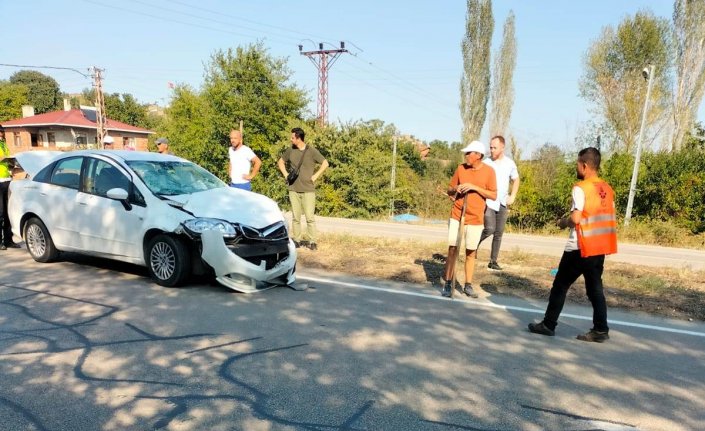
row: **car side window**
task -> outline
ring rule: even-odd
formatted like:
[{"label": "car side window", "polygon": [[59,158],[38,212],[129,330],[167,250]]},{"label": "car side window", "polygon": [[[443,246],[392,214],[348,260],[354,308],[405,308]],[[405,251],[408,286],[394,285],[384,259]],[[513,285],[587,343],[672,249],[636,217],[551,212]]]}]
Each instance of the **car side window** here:
[{"label": "car side window", "polygon": [[130,179],[126,176],[116,167],[105,161],[92,158],[88,158],[87,165],[84,177],[84,192],[104,197],[107,197],[107,192],[114,188],[120,188],[128,192],[128,198],[131,203],[144,206],[145,202],[143,197],[139,191],[132,186]]},{"label": "car side window", "polygon": [[56,163],[55,167],[49,180],[49,183],[56,185],[75,189],[79,189],[81,166],[84,158],[79,157],[75,157],[62,160]]}]

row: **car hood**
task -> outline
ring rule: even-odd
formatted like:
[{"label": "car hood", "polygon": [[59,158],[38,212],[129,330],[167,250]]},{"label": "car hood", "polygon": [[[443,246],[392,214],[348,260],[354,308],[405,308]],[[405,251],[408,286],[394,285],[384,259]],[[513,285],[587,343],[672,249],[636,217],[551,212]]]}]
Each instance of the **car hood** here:
[{"label": "car hood", "polygon": [[27,151],[14,154],[13,157],[17,160],[24,171],[29,174],[32,179],[43,167],[45,167],[58,156],[65,153],[58,151],[48,151],[42,150],[40,151]]},{"label": "car hood", "polygon": [[283,220],[283,215],[276,202],[265,196],[255,193],[229,187],[222,187],[188,195],[170,196],[169,199],[183,204],[183,208],[198,217],[217,218],[258,228],[267,226],[277,221]]}]

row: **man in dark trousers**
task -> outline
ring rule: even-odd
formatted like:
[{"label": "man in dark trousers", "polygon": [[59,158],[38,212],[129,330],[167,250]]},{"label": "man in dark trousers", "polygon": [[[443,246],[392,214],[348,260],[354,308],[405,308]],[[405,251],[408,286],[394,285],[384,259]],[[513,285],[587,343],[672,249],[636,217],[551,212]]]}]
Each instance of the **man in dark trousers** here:
[{"label": "man in dark trousers", "polygon": [[[505,155],[505,140],[503,136],[497,135],[490,140],[490,159],[487,163],[495,169],[497,180],[497,199],[486,199],[487,206],[484,217],[484,228],[479,242],[493,235],[488,269],[498,271],[502,270],[498,263],[498,258],[505,226],[509,212],[508,208],[514,203],[518,190],[520,181],[517,167],[514,161]],[[510,182],[512,183],[510,191]]]},{"label": "man in dark trousers", "polygon": [[11,168],[7,161],[1,161],[5,157],[9,157],[10,153],[5,141],[4,131],[0,129],[0,250],[5,250],[9,247],[18,247],[12,240],[12,235],[7,206],[8,202],[8,194],[11,177]]},{"label": "man in dark trousers", "polygon": [[617,253],[616,218],[614,200],[614,193],[610,185],[598,176],[601,159],[600,150],[590,147],[579,151],[576,168],[578,181],[573,187],[571,212],[569,216],[558,221],[558,226],[562,228],[570,227],[570,235],[559,265],[552,287],[546,312],[543,320],[538,323],[530,323],[528,327],[530,332],[553,337],[566,297],[567,291],[580,275],[584,277],[587,295],[593,307],[593,328],[586,333],[577,336],[577,340],[600,343],[609,340],[606,303],[603,289],[602,278],[605,255]]}]

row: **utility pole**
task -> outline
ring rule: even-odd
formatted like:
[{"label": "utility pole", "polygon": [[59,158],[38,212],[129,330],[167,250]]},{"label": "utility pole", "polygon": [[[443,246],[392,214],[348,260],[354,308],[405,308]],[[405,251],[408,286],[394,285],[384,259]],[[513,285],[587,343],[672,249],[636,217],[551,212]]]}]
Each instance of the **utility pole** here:
[{"label": "utility pole", "polygon": [[303,45],[298,45],[300,54],[307,56],[318,69],[318,119],[319,125],[323,126],[327,123],[328,109],[328,71],[340,55],[349,51],[345,47],[345,43],[341,40],[339,49],[323,49],[323,43],[319,43],[319,50],[313,51],[303,51]]},{"label": "utility pole", "polygon": [[624,222],[624,226],[629,226],[636,189],[642,145],[644,131],[648,108],[648,104],[652,87],[652,84],[654,76],[654,65],[650,65],[649,67],[643,69],[643,74],[644,78],[648,78],[647,92],[645,100],[640,129],[637,144],[635,159],[629,192],[627,205]]},{"label": "utility pole", "polygon": [[96,110],[97,136],[99,148],[103,149],[104,145],[103,140],[106,134],[107,123],[107,119],[105,111],[105,104],[102,85],[102,75],[103,69],[94,66],[93,69],[94,87],[96,95],[96,102],[95,100]]},{"label": "utility pole", "polygon": [[391,175],[390,188],[391,192],[390,213],[390,218],[394,217],[394,193],[395,189],[396,169],[396,164],[397,142],[397,137],[395,134],[393,137],[393,147],[392,162]]}]

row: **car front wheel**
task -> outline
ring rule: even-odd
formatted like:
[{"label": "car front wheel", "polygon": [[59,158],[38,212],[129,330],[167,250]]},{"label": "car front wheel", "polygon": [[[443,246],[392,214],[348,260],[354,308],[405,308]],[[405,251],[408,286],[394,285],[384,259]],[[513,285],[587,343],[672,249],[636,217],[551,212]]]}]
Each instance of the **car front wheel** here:
[{"label": "car front wheel", "polygon": [[54,261],[58,256],[58,252],[48,231],[45,225],[39,218],[33,217],[26,222],[24,229],[24,238],[27,249],[35,261],[44,263]]},{"label": "car front wheel", "polygon": [[180,285],[187,279],[191,272],[190,261],[190,255],[187,247],[180,239],[167,235],[160,234],[149,241],[146,250],[146,263],[151,277],[155,280],[157,284],[168,287],[175,287]]}]

